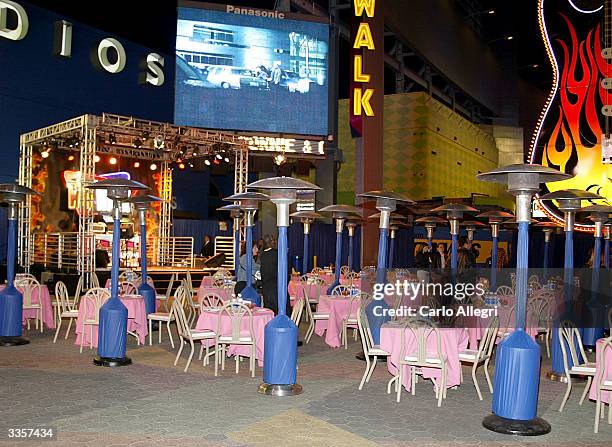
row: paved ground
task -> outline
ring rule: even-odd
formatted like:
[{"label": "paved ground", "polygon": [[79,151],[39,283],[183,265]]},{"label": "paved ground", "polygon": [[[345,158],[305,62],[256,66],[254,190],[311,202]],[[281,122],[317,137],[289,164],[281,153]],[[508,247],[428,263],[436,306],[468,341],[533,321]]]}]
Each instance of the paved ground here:
[{"label": "paved ground", "polygon": [[400,403],[385,392],[389,376],[384,363],[377,368],[370,383],[361,392],[356,389],[365,365],[353,357],[359,346],[353,341],[348,350],[328,348],[316,334],[309,345],[300,348],[298,377],[306,392],[297,397],[275,398],[258,395],[256,391],[261,379],[260,367],[255,378],[248,376],[248,362],[243,362],[240,374],[233,373],[233,360],[219,378],[214,378],[212,367],[193,362],[187,374],[173,364],[174,355],[169,343],[137,348],[132,338],[128,338],[128,354],[135,363],[129,367],[114,369],[94,367],[91,362],[95,351],[80,353],[77,346],[62,340],[52,344],[52,332],[42,334],[28,333],[32,344],[16,348],[0,348],[0,445],[37,445],[31,441],[14,442],[6,439],[8,427],[48,426],[57,429],[58,439],[38,443],[47,446],[290,446],[455,446],[459,445],[506,446],[526,445],[535,446],[612,446],[612,427],[603,421],[598,435],[593,434],[594,402],[587,402],[580,408],[577,402],[584,385],[578,384],[564,413],[557,412],[564,385],[541,380],[539,414],[552,424],[552,434],[535,438],[514,438],[489,432],[481,426],[482,418],[490,412],[491,396],[485,391],[485,401],[479,402],[466,368],[466,382],[457,390],[450,390],[442,408],[436,408],[432,389],[428,382],[419,382],[416,397],[404,392]]}]

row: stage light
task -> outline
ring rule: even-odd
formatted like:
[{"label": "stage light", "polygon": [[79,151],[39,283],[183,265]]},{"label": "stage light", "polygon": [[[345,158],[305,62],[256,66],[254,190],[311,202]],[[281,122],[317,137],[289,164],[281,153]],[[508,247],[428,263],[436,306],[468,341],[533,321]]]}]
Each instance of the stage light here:
[{"label": "stage light", "polygon": [[48,149],[45,150],[41,152],[41,157],[45,159],[49,157],[50,153],[50,150]]},{"label": "stage light", "polygon": [[221,158],[222,160],[222,156],[220,154],[216,154],[216,158],[220,160]]},{"label": "stage light", "polygon": [[184,170],[185,169],[185,165],[184,163],[180,163],[179,162],[178,167],[180,170]]},{"label": "stage light", "polygon": [[508,36],[507,35],[506,40],[513,40],[514,37],[512,36]]},{"label": "stage light", "polygon": [[133,165],[134,167],[135,168],[139,168],[140,166],[140,164],[137,160],[136,163],[135,161]]},{"label": "stage light", "polygon": [[227,157],[225,157],[224,160],[226,163],[230,163],[230,159]]},{"label": "stage light", "polygon": [[109,163],[112,165],[116,165],[117,163],[117,159],[115,157],[111,157],[109,160]]},{"label": "stage light", "polygon": [[73,161],[75,160],[75,156],[71,154],[71,155],[68,156],[68,161]]},{"label": "stage light", "polygon": [[94,157],[94,162],[96,163],[100,162],[100,156],[96,155]]},{"label": "stage light", "polygon": [[194,167],[193,163],[190,162],[189,165],[190,168],[193,168]]},{"label": "stage light", "polygon": [[205,165],[210,166],[211,164],[211,163],[209,159],[207,159],[204,161]]},{"label": "stage light", "polygon": [[285,163],[287,159],[285,154],[283,153],[276,155],[273,159],[275,164],[279,166],[284,164]]},{"label": "stage light", "polygon": [[153,162],[150,166],[150,170],[153,171],[157,170],[157,165],[154,163]]}]

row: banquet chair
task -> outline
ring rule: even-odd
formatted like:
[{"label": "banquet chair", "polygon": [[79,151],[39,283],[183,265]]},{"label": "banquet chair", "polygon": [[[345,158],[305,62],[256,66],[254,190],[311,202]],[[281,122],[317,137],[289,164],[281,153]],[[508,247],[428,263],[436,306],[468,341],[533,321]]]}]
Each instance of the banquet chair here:
[{"label": "banquet chair", "polygon": [[[173,365],[176,366],[183,350],[185,344],[189,343],[191,348],[187,363],[183,372],[187,372],[194,355],[195,348],[194,341],[215,340],[216,336],[214,331],[203,331],[192,329],[191,328],[186,317],[183,305],[180,300],[175,298],[171,306],[171,310],[175,316],[179,338],[179,348]],[[208,356],[208,347],[206,346],[207,354],[205,361]]]},{"label": "banquet chair", "polygon": [[[603,412],[605,403],[602,400],[601,391],[609,391],[612,397],[612,372],[606,363],[606,351],[612,352],[612,337],[607,337],[598,348],[599,350],[597,364],[600,366],[594,379],[596,394],[596,409],[594,427],[594,433],[598,433],[600,417],[603,417]],[[608,424],[612,424],[612,401],[608,403]]]},{"label": "banquet chair", "polygon": [[199,306],[194,301],[194,292],[189,285],[189,284],[184,278],[181,282],[181,286],[185,289],[185,305],[188,311],[187,319],[189,326],[191,326],[199,313]]},{"label": "banquet chair", "polygon": [[[225,351],[229,345],[251,345],[250,368],[251,376],[255,378],[255,366],[256,344],[253,327],[253,314],[249,307],[244,303],[233,300],[225,303],[221,309],[218,316],[215,344],[215,371],[214,375],[218,377],[218,355],[222,355],[221,360],[222,370],[225,370]],[[230,319],[231,325],[231,335],[222,335],[222,319],[225,314]],[[240,360],[239,355],[235,355],[236,373],[239,373],[239,364]],[[247,330],[242,330],[242,322],[243,318],[247,318]]]},{"label": "banquet chair", "polygon": [[177,277],[177,273],[173,273],[170,278],[166,291],[165,295],[156,295],[156,300],[159,300],[161,305],[162,305],[167,313],[170,309],[170,303],[169,301],[172,295],[172,291],[175,281]]},{"label": "banquet chair", "polygon": [[128,281],[135,281],[138,277],[138,276],[133,270],[129,269],[128,269],[119,274],[118,280],[119,282]]},{"label": "banquet chair", "polygon": [[528,279],[528,287],[531,287],[535,289],[540,289],[541,287],[539,277],[536,275],[530,275]]},{"label": "banquet chair", "polygon": [[[447,360],[442,349],[442,340],[441,335],[437,327],[430,320],[413,319],[415,320],[407,320],[407,325],[402,331],[399,363],[397,372],[395,377],[397,393],[396,402],[400,401],[402,385],[403,367],[405,365],[411,367],[411,387],[412,395],[415,395],[416,369],[421,367],[441,369],[441,378],[439,382],[434,384],[438,402],[437,407],[441,406],[442,399],[446,397],[447,367]],[[413,337],[417,348],[411,352],[406,352],[406,335]],[[427,341],[429,337],[435,337],[435,344],[436,348],[432,351],[428,352],[427,347]]]},{"label": "banquet chair", "polygon": [[299,328],[299,326],[302,315],[304,307],[304,300],[297,300],[292,308],[291,319]]},{"label": "banquet chair", "polygon": [[137,288],[133,282],[125,281],[121,281],[120,283],[119,281],[118,293],[120,296],[125,295],[134,295],[138,294],[138,292]]},{"label": "banquet chair", "polygon": [[[572,384],[571,375],[589,376],[583,393],[578,405],[582,404],[590,388],[591,383],[596,371],[595,363],[587,362],[583,360],[588,360],[584,350],[581,335],[579,331],[571,321],[565,320],[560,325],[558,329],[560,347],[561,347],[564,369],[567,380],[567,388],[558,412],[563,411],[572,389]],[[568,366],[571,358],[572,366]]]},{"label": "banquet chair", "polygon": [[510,295],[514,295],[514,290],[509,286],[499,286],[496,291],[496,295],[500,295],[505,296]]},{"label": "banquet chair", "polygon": [[37,279],[33,274],[27,273],[16,273],[15,276],[14,281],[16,282],[22,280],[28,279],[32,279],[36,280]]},{"label": "banquet chair", "polygon": [[[82,323],[80,349],[80,353],[82,353],[85,327],[86,325],[90,327],[90,349],[93,349],[93,327],[99,325],[99,313],[102,306],[110,297],[110,293],[107,289],[101,288],[91,288],[82,296],[83,303],[84,317]],[[90,309],[91,311],[91,317],[90,314]]]},{"label": "banquet chair", "polygon": [[[508,313],[507,317],[497,334],[497,338],[503,339],[510,335],[514,330],[515,322],[514,317],[516,313],[516,305],[512,305]],[[527,309],[527,319],[527,323],[529,320],[529,309]]]},{"label": "banquet chair", "polygon": [[185,275],[185,279],[187,282],[192,291],[194,289],[193,284],[192,276],[191,275],[190,270],[187,270]]},{"label": "banquet chair", "polygon": [[316,267],[312,269],[311,273],[315,275],[323,274],[324,273],[324,269],[320,267]]},{"label": "banquet chair", "polygon": [[344,296],[349,296],[351,293],[352,289],[350,286],[339,284],[332,289],[331,294],[332,295],[337,296],[335,295]]},{"label": "banquet chair", "polygon": [[362,346],[366,362],[366,367],[360,383],[358,389],[361,390],[366,382],[369,382],[371,376],[376,366],[379,357],[387,357],[391,354],[381,349],[378,345],[374,345],[368,319],[365,310],[365,305],[361,305],[357,312],[358,329],[360,334]]},{"label": "banquet chair", "polygon": [[545,343],[548,357],[550,358],[550,339],[552,323],[552,318],[550,306],[550,300],[545,296],[539,294],[536,298],[535,296],[529,303],[527,308],[531,310],[529,314],[530,318],[528,327],[536,328],[538,334],[544,334]]},{"label": "banquet chair", "polygon": [[199,304],[201,309],[208,308],[216,308],[224,306],[224,301],[222,297],[218,294],[213,292],[210,292],[205,295],[201,297]]},{"label": "banquet chair", "polygon": [[360,278],[360,274],[356,272],[350,272],[345,275],[345,279],[348,280],[350,285],[352,286],[354,281],[355,280]]},{"label": "banquet chair", "polygon": [[346,265],[345,265],[340,268],[340,273],[342,276],[346,276],[350,271],[349,267]]},{"label": "banquet chair", "polygon": [[360,293],[359,295],[351,297],[349,304],[348,311],[347,315],[343,318],[342,323],[342,342],[345,348],[348,349],[348,329],[349,327],[353,328],[353,332],[354,340],[357,341],[358,327],[358,311],[361,305],[362,298]]},{"label": "banquet chair", "polygon": [[[152,346],[152,332],[153,334],[152,321],[159,321],[158,334],[158,343],[161,343],[162,339],[162,330],[161,326],[165,321],[172,348],[175,347],[170,327],[170,323],[176,320],[173,306],[171,307],[169,312],[152,312],[147,315],[149,338],[149,345]],[[187,293],[184,287],[181,286],[177,288],[174,297],[174,301],[178,301],[183,307],[185,299]]]},{"label": "banquet chair", "polygon": [[[43,331],[43,311],[42,288],[40,283],[35,278],[30,276],[15,281],[15,286],[21,289],[23,297],[23,310],[36,309],[35,328],[40,330],[41,334]],[[27,320],[27,326],[30,330],[30,317]],[[37,302],[33,302],[33,298],[36,293],[37,298]]]},{"label": "banquet chair", "polygon": [[71,304],[74,309],[78,309],[81,297],[85,291],[84,288],[84,281],[85,279],[83,274],[81,274],[78,279],[73,299],[72,300]]},{"label": "banquet chair", "polygon": [[213,281],[213,287],[216,288],[222,288],[224,287],[226,283],[226,279],[224,278],[215,278]]},{"label": "banquet chair", "polygon": [[309,326],[306,332],[305,337],[305,342],[309,343],[311,337],[314,332],[315,326],[316,321],[327,320],[329,319],[329,313],[319,312],[312,312],[312,304],[308,295],[308,294],[304,288],[305,310],[306,308],[307,321],[309,322]]},{"label": "banquet chair", "polygon": [[228,270],[224,269],[218,269],[213,276],[214,279],[231,279],[232,277],[231,273]]},{"label": "banquet chair", "polygon": [[[496,315],[491,320],[482,338],[479,343],[477,350],[466,349],[459,352],[459,359],[461,363],[468,363],[472,365],[472,376],[479,400],[483,400],[476,376],[477,369],[482,363],[485,376],[490,392],[493,393],[493,388],[488,369],[499,328],[499,319]],[[461,377],[463,380],[463,371],[461,371]]]},{"label": "banquet chair", "polygon": [[78,316],[78,310],[73,308],[72,308],[66,286],[62,281],[58,281],[55,286],[55,295],[57,319],[56,320],[56,331],[53,342],[56,343],[58,335],[60,331],[63,317],[69,319],[68,327],[64,338],[67,339],[71,328],[72,323]]},{"label": "banquet chair", "polygon": [[90,281],[91,287],[96,288],[100,288],[100,284],[99,279],[96,273],[94,272],[90,272]]}]

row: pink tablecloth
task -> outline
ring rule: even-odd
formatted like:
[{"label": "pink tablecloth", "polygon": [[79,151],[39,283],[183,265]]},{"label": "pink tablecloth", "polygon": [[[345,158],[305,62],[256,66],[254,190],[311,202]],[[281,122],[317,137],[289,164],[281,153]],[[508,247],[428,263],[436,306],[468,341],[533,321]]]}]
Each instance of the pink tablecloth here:
[{"label": "pink tablecloth", "polygon": [[[48,328],[55,328],[54,313],[49,291],[47,285],[42,285],[40,289],[42,294],[42,314],[43,324]],[[24,309],[22,319],[24,324],[28,318],[35,319],[37,315],[37,309]],[[35,304],[39,302],[38,289],[36,286],[32,293],[32,303]],[[23,295],[23,290],[18,287],[17,288]],[[4,289],[4,285],[0,286],[0,290]]]},{"label": "pink tablecloth", "polygon": [[325,331],[325,343],[331,347],[338,347],[342,346],[342,323],[349,313],[349,308],[352,317],[356,318],[359,300],[356,301],[351,308],[351,301],[350,297],[338,296],[321,295],[317,308],[317,312],[322,313],[329,313],[329,320],[317,320],[315,324],[315,334],[322,336]]},{"label": "pink tablecloth", "polygon": [[211,287],[205,286],[199,286],[197,293],[197,299],[199,303],[203,297],[209,293],[213,293],[219,295],[224,302],[230,299],[233,292],[233,288],[221,288],[210,286]]},{"label": "pink tablecloth", "polygon": [[[596,344],[596,374],[593,380],[589,394],[589,398],[596,401],[596,392],[595,381],[599,380],[599,376],[601,373],[601,366],[602,366],[599,362],[599,358],[600,354],[603,344],[604,339],[599,339]],[[612,349],[608,348],[605,354],[605,368],[606,380],[612,380]],[[602,391],[601,393],[602,401],[606,403],[610,403],[610,391]]]},{"label": "pink tablecloth", "polygon": [[215,279],[214,278],[213,276],[204,276],[202,279],[200,286],[201,287],[212,287]]},{"label": "pink tablecloth", "polygon": [[[461,364],[459,360],[459,352],[467,348],[468,342],[468,335],[467,330],[459,328],[439,328],[442,341],[442,350],[447,359],[447,388],[460,385],[461,381]],[[395,375],[398,367],[401,353],[401,337],[404,332],[405,328],[400,326],[385,324],[381,327],[380,338],[380,348],[390,353],[387,362],[389,372]],[[410,331],[405,332],[406,340],[405,346],[407,354],[416,350],[416,340]],[[441,370],[433,368],[421,368],[425,378],[433,378],[437,380],[441,378]],[[427,341],[427,350],[433,355],[437,355],[436,338],[432,332]],[[410,390],[410,368],[404,365],[403,384],[406,390]]]},{"label": "pink tablecloth", "polygon": [[328,287],[324,285],[318,286],[315,284],[305,284],[299,281],[290,281],[288,285],[288,291],[292,302],[296,299],[300,300],[304,298],[304,289],[308,294],[310,300],[314,300],[318,299],[320,293],[325,293]]},{"label": "pink tablecloth", "polygon": [[[141,344],[144,344],[148,331],[145,303],[142,297],[138,295],[126,295],[119,298],[126,307],[128,311],[128,317],[127,330],[137,334]],[[83,320],[85,316],[85,302],[82,298],[79,305],[79,311],[76,326],[76,333],[77,337],[75,343],[76,345],[80,345],[82,336],[84,337],[83,344],[89,346],[90,342],[90,326],[83,327]],[[98,327],[93,325],[93,346],[97,348],[98,338]],[[90,313],[87,318],[94,317]],[[90,306],[89,312],[93,311]]]},{"label": "pink tablecloth", "polygon": [[[253,311],[253,329],[256,347],[256,356],[259,366],[263,366],[264,352],[264,330],[267,323],[274,318],[274,314],[272,310],[264,308],[255,308]],[[217,331],[219,311],[205,310],[200,314],[196,324],[196,330],[202,330]],[[227,351],[228,355],[237,355],[247,357],[251,357],[251,348],[247,345],[231,345]],[[232,330],[231,318],[227,314],[223,314],[221,318],[221,335],[226,335],[231,336]],[[243,317],[241,321],[241,334],[244,330],[244,335],[248,337],[248,318]],[[213,340],[203,340],[209,347],[214,345]]]}]

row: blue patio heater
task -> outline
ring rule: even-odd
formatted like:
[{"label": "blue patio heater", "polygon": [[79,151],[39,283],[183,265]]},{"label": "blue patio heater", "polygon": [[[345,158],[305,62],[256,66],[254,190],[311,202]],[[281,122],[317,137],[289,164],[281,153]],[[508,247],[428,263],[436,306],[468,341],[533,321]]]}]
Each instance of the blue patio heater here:
[{"label": "blue patio heater", "polygon": [[0,293],[0,347],[16,346],[28,344],[29,340],[22,336],[23,296],[14,286],[17,232],[18,206],[23,203],[28,195],[40,195],[39,193],[27,187],[15,184],[0,184],[0,203],[8,204],[7,258],[7,285]]},{"label": "blue patio heater", "polygon": [[546,281],[548,278],[548,271],[550,267],[550,246],[555,229],[558,226],[552,222],[547,221],[543,221],[535,224],[536,227],[543,227],[542,231],[544,235],[544,240],[543,267],[543,279]]},{"label": "blue patio heater", "polygon": [[451,245],[451,270],[453,274],[456,273],[458,262],[458,247],[459,225],[460,220],[463,218],[464,213],[469,212],[477,212],[478,210],[472,207],[463,204],[449,203],[436,208],[430,211],[436,213],[446,213],[446,215],[450,225]]},{"label": "blue patio heater", "polygon": [[519,229],[517,249],[515,330],[498,345],[494,380],[495,384],[492,407],[492,414],[484,418],[483,426],[488,429],[500,433],[516,435],[542,435],[550,432],[550,424],[537,416],[540,362],[540,346],[525,332],[526,318],[528,273],[529,227],[531,219],[531,198],[539,189],[541,183],[564,180],[572,176],[544,166],[528,164],[516,164],[495,169],[477,176],[480,180],[508,185],[508,192],[516,196],[516,219]]},{"label": "blue patio heater", "polygon": [[417,218],[414,222],[418,225],[423,225],[426,230],[427,243],[431,251],[434,251],[433,244],[433,239],[435,228],[439,225],[444,225],[448,222],[446,220],[436,216],[424,216],[426,217]]},{"label": "blue patio heater", "polygon": [[126,343],[128,314],[127,309],[118,297],[118,284],[120,257],[120,237],[121,203],[130,197],[131,191],[148,190],[147,186],[132,180],[115,178],[98,181],[86,187],[90,189],[102,189],[107,191],[107,197],[113,201],[113,229],[111,281],[111,297],[100,307],[98,341],[98,354],[92,362],[97,366],[117,367],[126,366],[132,363],[131,359],[126,356]]},{"label": "blue patio heater", "polygon": [[233,220],[234,244],[234,274],[237,276],[239,268],[240,248],[240,242],[241,238],[240,233],[241,207],[237,204],[230,204],[217,208],[217,211],[229,211],[231,216]]},{"label": "blue patio heater", "polygon": [[[376,275],[376,284],[386,284],[387,280],[387,256],[388,236],[392,211],[394,212],[398,203],[402,203],[407,205],[416,203],[414,201],[400,194],[390,191],[369,191],[357,195],[357,197],[367,200],[376,200],[376,207],[380,212],[379,227],[380,231]],[[372,300],[365,309],[371,331],[373,342],[377,346],[380,342],[380,329],[383,324],[390,320],[388,313],[390,307],[386,301],[382,298]]]},{"label": "blue patio heater", "polygon": [[246,264],[246,286],[240,293],[242,299],[252,302],[257,306],[261,306],[261,297],[253,286],[252,277],[253,256],[252,254],[253,240],[252,236],[254,223],[255,214],[259,208],[260,202],[266,201],[270,198],[265,194],[254,192],[244,192],[235,194],[224,199],[224,200],[238,202],[240,207],[244,213],[244,220],[246,241],[245,242]]},{"label": "blue patio heater", "polygon": [[303,225],[303,246],[302,275],[307,274],[309,271],[308,266],[309,268],[309,245],[310,227],[315,220],[323,217],[323,216],[313,211],[299,211],[291,214],[290,213],[290,217],[294,219],[300,219],[300,221]]},{"label": "blue patio heater", "polygon": [[[348,254],[347,259],[348,263],[349,271],[354,272],[354,242],[355,230],[359,225],[363,224],[364,220],[360,217],[349,216],[345,225],[346,225],[348,234]],[[357,270],[360,270],[359,265]]]},{"label": "blue patio heater", "polygon": [[336,236],[335,265],[335,278],[332,284],[328,287],[327,294],[331,294],[333,289],[340,284],[340,273],[342,249],[342,235],[344,227],[344,223],[350,215],[357,216],[361,213],[361,209],[350,205],[336,204],[338,205],[330,205],[320,209],[319,212],[324,213],[331,213],[335,222]]},{"label": "blue patio heater", "polygon": [[[388,249],[387,264],[386,268],[389,269],[393,268],[393,263],[395,248],[397,232],[400,226],[408,226],[403,222],[407,220],[407,217],[396,213],[391,213],[390,218],[388,232]],[[378,221],[380,220],[381,212],[368,216],[368,219]]]},{"label": "blue patio heater", "polygon": [[604,266],[606,269],[610,269],[610,243],[612,236],[612,222],[609,222],[604,225],[605,231],[604,254]]},{"label": "blue patio heater", "polygon": [[[573,235],[576,217],[576,213],[581,210],[581,202],[584,200],[591,200],[604,199],[596,194],[585,191],[573,189],[555,191],[541,196],[539,200],[553,200],[557,202],[559,210],[564,213],[565,233],[564,276],[564,303],[553,324],[551,355],[551,371],[547,372],[547,377],[553,381],[566,382],[562,355],[558,333],[558,324],[565,319],[574,319],[576,322],[576,316],[572,311],[572,304],[574,288],[574,260]],[[585,339],[583,337],[583,342],[587,344]]]},{"label": "blue patio heater", "polygon": [[126,200],[126,202],[133,204],[139,213],[140,229],[141,269],[141,284],[139,288],[139,294],[143,297],[147,314],[156,312],[156,292],[154,288],[148,284],[146,240],[146,219],[147,211],[152,203],[164,201],[161,198],[149,195],[141,195],[132,197]]},{"label": "blue patio heater", "polygon": [[265,190],[269,192],[270,201],[277,206],[278,246],[278,279],[277,283],[278,303],[278,315],[265,325],[263,382],[258,389],[259,394],[282,396],[301,394],[303,390],[301,386],[296,383],[297,375],[297,354],[298,328],[286,314],[288,275],[288,247],[287,232],[290,222],[289,211],[290,205],[297,201],[297,191],[314,191],[322,189],[311,183],[302,180],[289,177],[276,177],[259,180],[246,186],[247,188]]},{"label": "blue patio heater", "polygon": [[487,218],[491,227],[492,245],[490,283],[490,291],[495,292],[497,288],[497,275],[498,253],[498,245],[500,225],[506,219],[515,218],[512,214],[507,212],[494,210],[482,213],[476,216],[479,218]]}]

